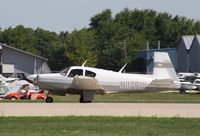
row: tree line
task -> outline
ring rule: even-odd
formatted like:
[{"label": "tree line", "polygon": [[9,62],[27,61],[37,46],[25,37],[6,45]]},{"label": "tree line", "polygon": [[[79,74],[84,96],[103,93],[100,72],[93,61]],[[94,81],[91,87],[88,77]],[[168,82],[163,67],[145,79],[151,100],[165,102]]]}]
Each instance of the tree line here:
[{"label": "tree line", "polygon": [[180,16],[173,16],[168,13],[162,13],[147,9],[143,10],[133,9],[135,10],[125,9],[115,15],[113,15],[111,10],[107,9],[91,17],[90,23],[88,28],[84,28],[70,32],[64,31],[59,33],[52,32],[38,28],[34,30],[31,28],[25,28],[24,26],[20,25],[14,28],[10,27],[4,30],[0,30],[0,42],[35,54],[43,57],[48,58],[50,67],[55,72],[71,65],[79,65],[86,60],[88,60],[87,66],[94,66],[107,69],[118,70],[127,62],[130,70],[135,58],[135,51],[146,49],[146,43],[153,41],[161,41],[161,43],[173,44],[177,44],[182,35],[194,35],[200,33],[200,21]]}]

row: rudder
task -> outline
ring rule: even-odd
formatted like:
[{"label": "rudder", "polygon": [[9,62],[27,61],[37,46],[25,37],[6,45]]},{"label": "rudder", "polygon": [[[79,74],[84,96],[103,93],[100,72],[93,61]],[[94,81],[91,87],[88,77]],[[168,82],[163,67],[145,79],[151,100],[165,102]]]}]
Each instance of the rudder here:
[{"label": "rudder", "polygon": [[163,52],[154,52],[154,63],[153,74],[156,79],[170,79],[174,81],[178,81],[179,83],[179,79],[175,71],[174,67],[168,54],[169,53]]}]

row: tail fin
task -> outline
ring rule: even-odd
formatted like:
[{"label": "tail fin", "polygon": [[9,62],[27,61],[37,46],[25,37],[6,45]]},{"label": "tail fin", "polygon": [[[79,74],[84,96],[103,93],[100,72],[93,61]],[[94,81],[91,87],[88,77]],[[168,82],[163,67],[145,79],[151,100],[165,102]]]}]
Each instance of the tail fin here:
[{"label": "tail fin", "polygon": [[170,58],[168,54],[169,53],[163,52],[154,52],[154,65],[153,74],[156,79],[170,79],[174,81],[178,81],[179,83],[179,79],[176,73]]}]

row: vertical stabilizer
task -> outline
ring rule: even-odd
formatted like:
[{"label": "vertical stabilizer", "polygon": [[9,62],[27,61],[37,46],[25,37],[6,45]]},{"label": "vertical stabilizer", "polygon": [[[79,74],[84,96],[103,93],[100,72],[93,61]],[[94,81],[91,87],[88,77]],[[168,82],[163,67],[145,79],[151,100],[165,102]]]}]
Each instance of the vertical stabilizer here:
[{"label": "vertical stabilizer", "polygon": [[153,74],[156,79],[170,79],[174,81],[178,81],[179,83],[179,79],[175,71],[174,67],[168,54],[169,53],[163,52],[154,52],[154,65]]}]

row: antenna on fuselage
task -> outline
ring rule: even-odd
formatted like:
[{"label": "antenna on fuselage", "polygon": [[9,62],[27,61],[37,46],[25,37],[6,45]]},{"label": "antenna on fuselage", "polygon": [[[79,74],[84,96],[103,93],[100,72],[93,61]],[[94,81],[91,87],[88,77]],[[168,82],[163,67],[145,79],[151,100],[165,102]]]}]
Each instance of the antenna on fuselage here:
[{"label": "antenna on fuselage", "polygon": [[87,61],[87,59],[82,65],[83,68],[86,63]]},{"label": "antenna on fuselage", "polygon": [[127,64],[127,63],[117,72],[121,73],[122,73],[122,72],[126,66]]}]

